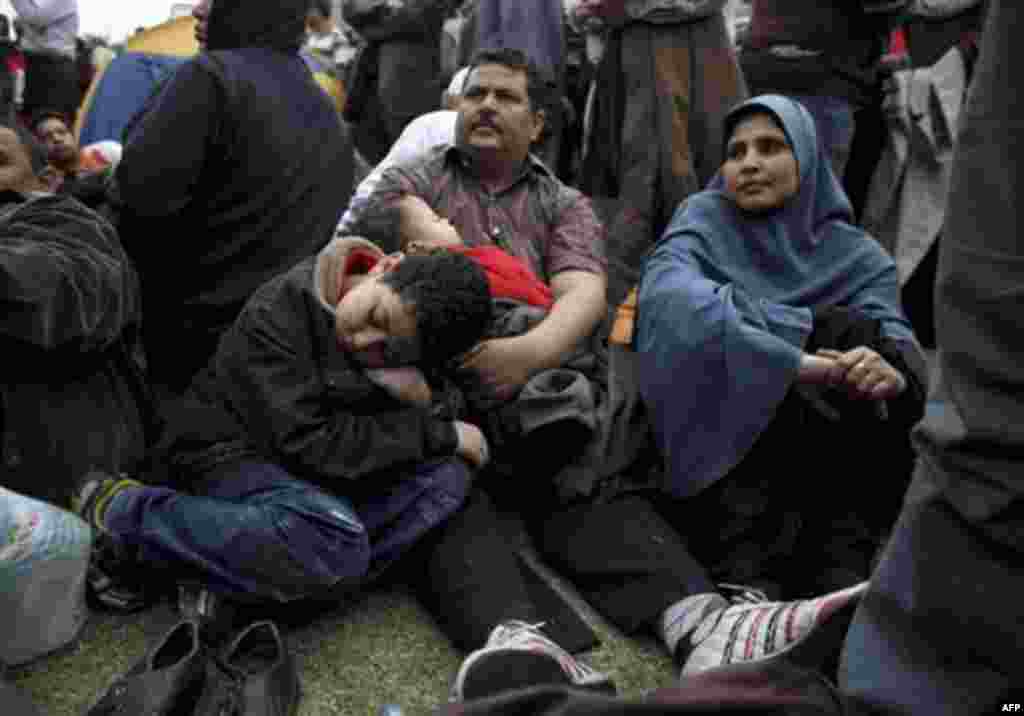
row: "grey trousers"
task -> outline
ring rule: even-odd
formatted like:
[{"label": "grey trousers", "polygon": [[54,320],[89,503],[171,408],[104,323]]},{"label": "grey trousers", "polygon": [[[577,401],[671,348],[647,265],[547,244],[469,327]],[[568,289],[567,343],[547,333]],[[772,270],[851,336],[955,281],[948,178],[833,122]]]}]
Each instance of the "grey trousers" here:
[{"label": "grey trousers", "polygon": [[962,126],[937,274],[936,305],[939,381],[914,439],[919,452],[917,469],[898,524],[848,634],[840,674],[840,688],[867,710],[877,713],[965,716],[1000,712],[1003,704],[1020,702],[1024,673],[1020,645],[1024,637],[1024,351],[1024,90],[1012,70],[1024,66],[1024,5],[1014,0],[992,0],[981,45],[982,53]]}]

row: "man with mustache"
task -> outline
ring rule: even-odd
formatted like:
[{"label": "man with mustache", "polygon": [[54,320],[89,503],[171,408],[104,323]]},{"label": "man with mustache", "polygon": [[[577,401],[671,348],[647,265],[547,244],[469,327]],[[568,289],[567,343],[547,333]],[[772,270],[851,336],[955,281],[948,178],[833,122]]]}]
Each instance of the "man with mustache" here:
[{"label": "man with mustache", "polygon": [[[420,198],[439,216],[449,220],[467,247],[498,246],[521,260],[550,287],[555,300],[546,317],[530,330],[512,337],[484,340],[468,353],[460,366],[475,389],[510,406],[533,376],[558,369],[590,339],[605,312],[604,230],[585,196],[562,183],[529,151],[544,127],[545,83],[535,66],[520,51],[505,49],[479,52],[471,64],[458,106],[454,141],[387,169],[349,230],[373,240],[386,251],[399,250],[403,204]],[[577,662],[532,626],[548,619],[527,591],[515,555],[501,535],[488,491],[474,489],[464,510],[452,518],[426,560],[426,572],[438,578],[421,581],[420,595],[457,646],[475,651],[471,662],[516,643],[514,659],[524,659],[523,671],[547,670],[553,656],[558,665],[543,678],[580,685],[606,685],[607,677]],[[538,431],[510,410],[482,425],[493,455],[504,464],[480,479],[520,494],[500,494],[516,506],[540,492],[545,500],[531,509],[531,517],[544,518],[550,493],[563,488],[572,495],[587,490],[572,477],[556,488],[558,467],[580,454],[591,432],[565,414]],[[460,698],[488,688],[477,681],[476,670],[471,678],[460,672],[453,692]],[[587,379],[597,400],[604,377],[596,370]],[[516,682],[519,665],[503,664],[500,670]],[[516,649],[528,642],[537,654],[525,658]]]},{"label": "man with mustache", "polygon": [[[547,85],[538,69],[520,50],[481,50],[472,63],[457,108],[455,142],[385,171],[351,230],[377,242],[387,251],[400,249],[398,214],[409,199],[420,198],[439,216],[449,220],[467,247],[496,246],[520,259],[551,288],[555,300],[546,318],[531,329],[514,336],[483,340],[460,365],[467,379],[501,401],[517,397],[529,383],[529,393],[553,371],[563,367],[577,350],[586,349],[605,311],[604,229],[586,197],[561,182],[530,150],[544,129]],[[588,492],[571,477],[562,482],[562,468],[582,451],[593,435],[594,425],[578,425],[566,414],[537,431],[524,424],[533,419],[508,413],[490,417],[491,439],[502,473],[543,472],[563,496]],[[589,399],[600,404],[605,378],[596,360],[587,388]],[[537,455],[546,455],[545,465],[533,465]],[[543,449],[550,443],[558,446],[556,453]]]},{"label": "man with mustache", "polygon": [[560,182],[545,165],[530,154],[531,144],[539,138],[545,122],[543,80],[521,52],[513,50],[481,51],[473,63],[458,108],[455,144],[386,171],[353,232],[367,236],[387,250],[398,249],[398,204],[406,194],[421,197],[438,214],[450,220],[468,246],[495,244],[526,261],[533,271],[549,283],[555,295],[555,304],[547,320],[525,336],[485,343],[464,366],[477,373],[498,392],[515,393],[537,372],[559,366],[593,331],[605,312],[604,229],[585,196]]},{"label": "man with mustache", "polygon": [[[484,340],[460,362],[474,389],[480,384],[505,402],[471,421],[482,428],[491,449],[489,467],[479,475],[463,509],[451,517],[422,560],[428,578],[416,584],[419,595],[457,647],[473,650],[462,663],[452,689],[455,698],[471,699],[509,686],[539,683],[608,688],[608,676],[572,658],[543,626],[558,620],[529,595],[491,501],[518,513],[543,560],[573,582],[600,612],[625,633],[655,632],[690,674],[736,660],[761,660],[828,642],[831,629],[858,592],[803,602],[769,602],[732,608],[723,594],[711,594],[684,575],[682,566],[693,563],[680,536],[639,492],[653,476],[643,458],[645,428],[628,423],[623,377],[607,366],[599,341],[589,341],[605,312],[604,230],[585,196],[561,183],[529,150],[544,126],[543,80],[520,51],[506,49],[480,52],[472,63],[458,108],[455,143],[387,169],[352,229],[392,250],[398,246],[408,205],[422,199],[439,217],[446,218],[468,247],[499,246],[522,261],[553,290],[554,302],[544,319],[523,333]],[[526,407],[543,387],[549,399],[565,381],[571,354],[589,350],[597,360],[579,371],[597,416],[589,426],[576,418],[568,401],[531,414]],[[760,645],[739,655],[732,646],[741,632],[743,642]]]}]

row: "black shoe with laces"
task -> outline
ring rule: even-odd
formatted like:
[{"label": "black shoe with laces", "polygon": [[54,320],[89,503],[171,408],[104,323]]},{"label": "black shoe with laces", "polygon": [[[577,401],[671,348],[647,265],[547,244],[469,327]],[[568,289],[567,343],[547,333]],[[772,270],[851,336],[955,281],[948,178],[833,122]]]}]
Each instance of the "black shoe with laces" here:
[{"label": "black shoe with laces", "polygon": [[218,655],[209,662],[206,685],[194,712],[195,716],[295,716],[301,696],[300,680],[294,660],[287,650],[277,627],[273,622],[263,621],[251,624],[236,635]]},{"label": "black shoe with laces", "polygon": [[87,712],[87,716],[192,716],[205,684],[207,652],[200,642],[198,626],[194,622],[182,621],[172,627],[143,659],[125,675],[116,680],[91,709]]}]

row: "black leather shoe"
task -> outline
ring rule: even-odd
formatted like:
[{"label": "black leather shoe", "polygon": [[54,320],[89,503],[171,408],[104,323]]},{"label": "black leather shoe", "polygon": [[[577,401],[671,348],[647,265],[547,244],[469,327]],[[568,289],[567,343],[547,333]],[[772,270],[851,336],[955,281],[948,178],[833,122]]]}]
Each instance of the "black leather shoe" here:
[{"label": "black leather shoe", "polygon": [[211,660],[206,685],[195,711],[195,716],[295,716],[300,699],[300,683],[294,660],[285,648],[278,629],[273,622],[263,621],[252,624],[241,631],[216,659]]},{"label": "black leather shoe", "polygon": [[113,716],[118,713],[127,716],[191,716],[204,684],[206,671],[206,654],[200,643],[198,625],[191,621],[182,621],[171,628],[152,651],[125,675],[117,680],[88,712],[88,716]]}]

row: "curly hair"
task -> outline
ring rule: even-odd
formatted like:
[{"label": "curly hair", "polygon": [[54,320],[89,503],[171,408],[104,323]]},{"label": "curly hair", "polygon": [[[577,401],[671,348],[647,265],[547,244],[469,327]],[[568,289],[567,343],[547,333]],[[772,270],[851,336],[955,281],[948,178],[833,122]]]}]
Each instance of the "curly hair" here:
[{"label": "curly hair", "polygon": [[492,315],[490,288],[484,270],[465,255],[446,253],[408,256],[392,270],[381,277],[381,282],[394,290],[401,300],[414,309],[422,357],[425,362],[439,365],[470,349],[483,337],[490,323]]}]

